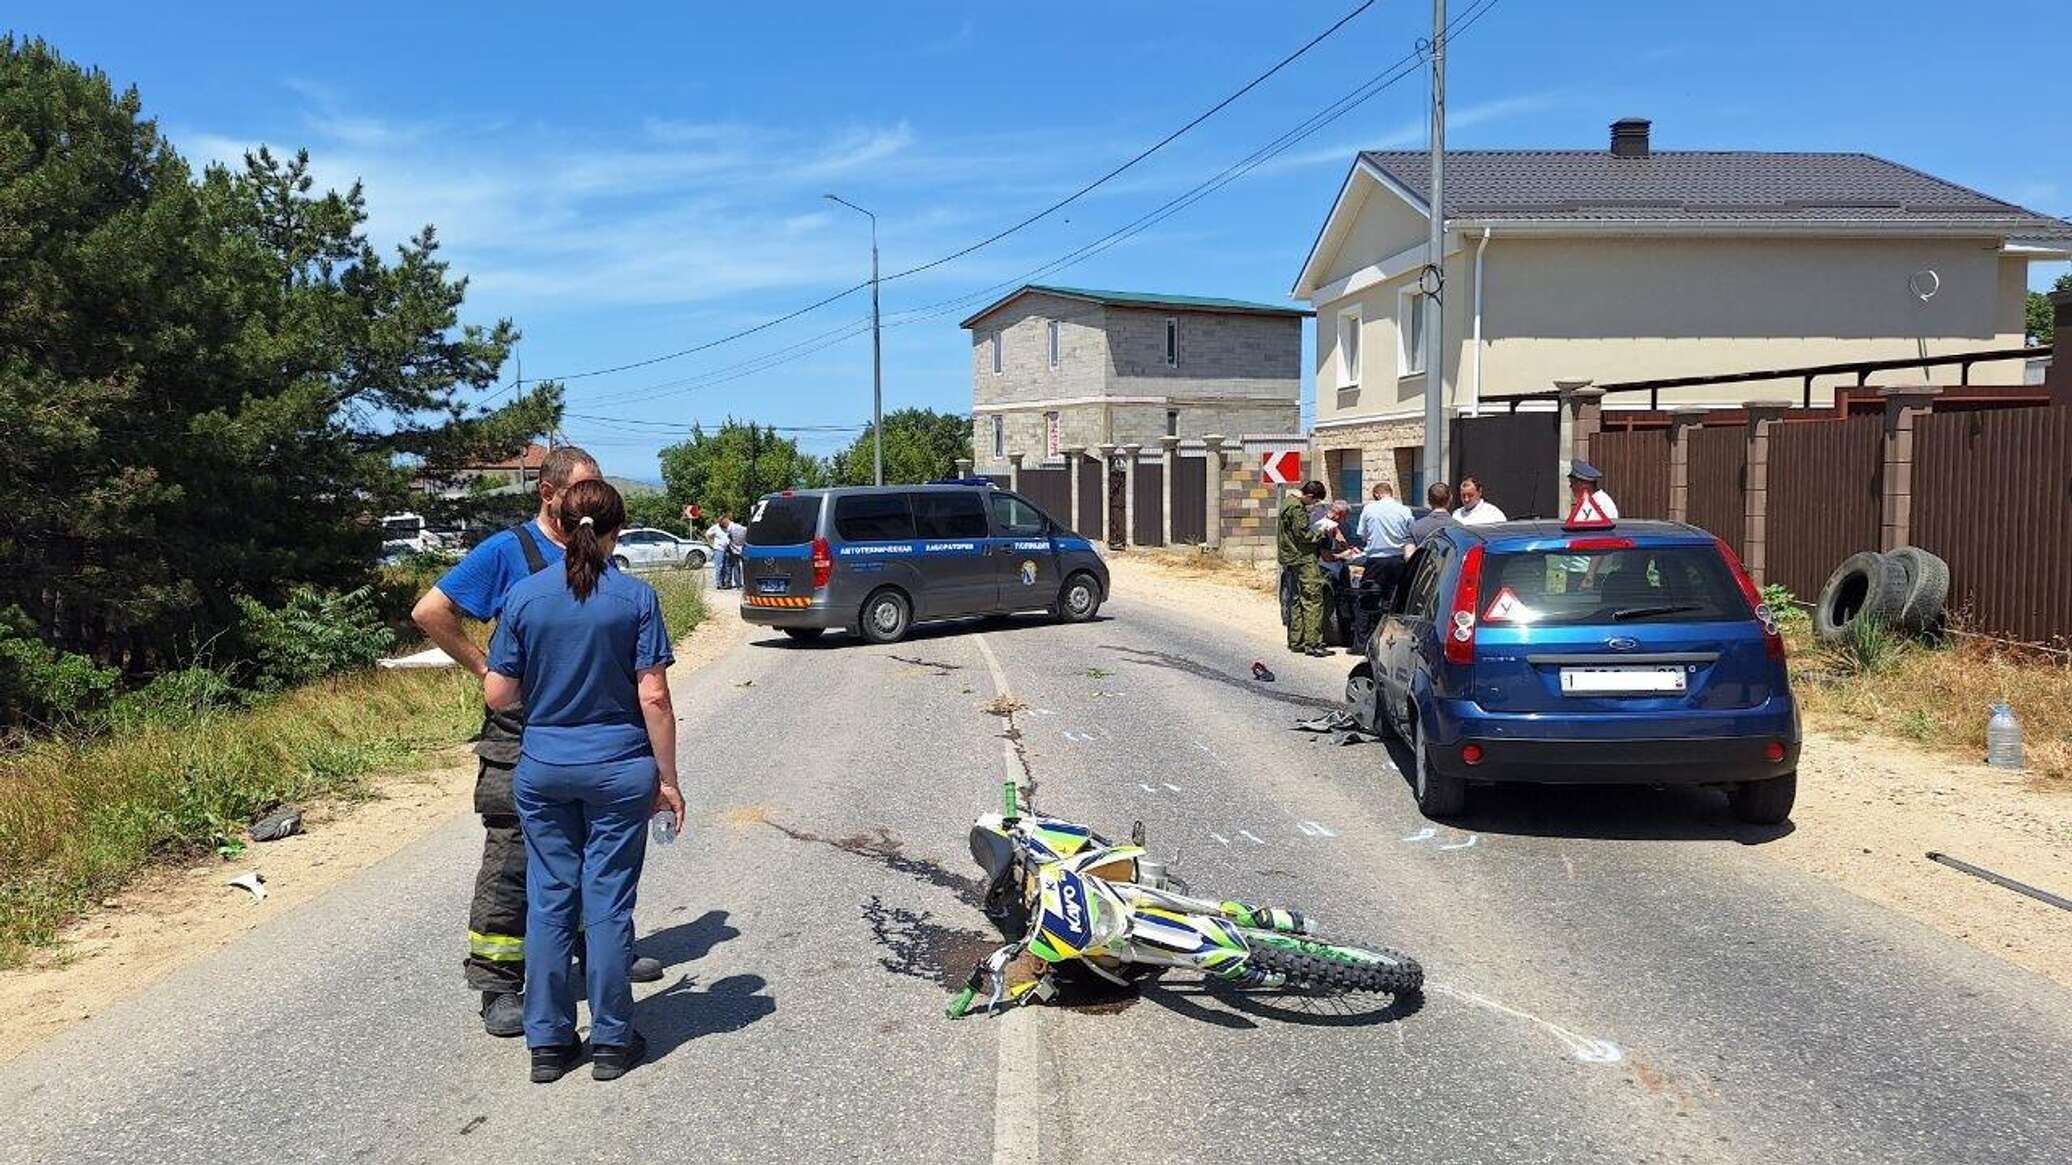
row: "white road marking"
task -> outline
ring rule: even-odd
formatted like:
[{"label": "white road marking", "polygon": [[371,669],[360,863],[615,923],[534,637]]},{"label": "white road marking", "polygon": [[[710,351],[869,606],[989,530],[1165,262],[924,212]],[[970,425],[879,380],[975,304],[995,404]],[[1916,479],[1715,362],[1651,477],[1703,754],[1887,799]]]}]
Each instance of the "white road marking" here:
[{"label": "white road marking", "polygon": [[1333,838],[1338,836],[1335,831],[1315,821],[1304,821],[1299,824],[1306,833],[1327,838]]},{"label": "white road marking", "polygon": [[1258,845],[1262,846],[1266,844],[1262,839],[1247,830],[1240,829],[1237,834]]},{"label": "white road marking", "polygon": [[1155,787],[1148,783],[1143,782],[1139,782],[1139,788],[1145,792],[1150,793],[1155,793],[1158,791]]},{"label": "white road marking", "polygon": [[1437,830],[1433,827],[1427,827],[1412,835],[1398,839],[1406,843],[1420,843],[1431,839],[1436,836]]},{"label": "white road marking", "polygon": [[1576,876],[1575,866],[1571,859],[1564,853],[1560,855],[1568,880],[1574,880]]},{"label": "white road marking", "polygon": [[1441,845],[1435,848],[1442,850],[1459,850],[1473,847],[1479,838],[1477,834],[1468,834],[1465,841]]},{"label": "white road marking", "polygon": [[[996,1092],[994,1108],[993,1151],[994,1165],[1022,1165],[1036,1158],[1040,1143],[1039,1115],[1041,1102],[1035,1068],[1039,1061],[1037,1015],[1025,1008],[1015,1008],[997,1019]],[[983,633],[972,636],[993,680],[996,697],[1005,698],[1011,695],[1006,675]],[[1001,738],[1004,780],[1018,781],[1020,771],[1011,740]]]},{"label": "white road marking", "polygon": [[1230,844],[1229,839],[1225,836],[1219,833],[1212,832],[1210,836],[1219,843],[1226,846]]},{"label": "white road marking", "polygon": [[1472,992],[1442,984],[1426,983],[1426,991],[1444,995],[1534,1024],[1549,1032],[1576,1059],[1585,1063],[1612,1064],[1621,1062],[1625,1056],[1619,1046],[1608,1040],[1583,1036],[1544,1019]]},{"label": "white road marking", "polygon": [[1091,742],[1094,738],[1091,734],[1077,733],[1067,730],[1061,733],[1068,740],[1079,743]]},{"label": "white road marking", "polygon": [[1306,836],[1320,836],[1312,822],[1300,821],[1297,825],[1298,830]]},{"label": "white road marking", "polygon": [[1028,710],[1032,715],[1043,716],[1054,716],[1058,714],[1055,711],[1043,708],[1032,708]]},{"label": "white road marking", "polygon": [[1175,792],[1181,792],[1182,788],[1175,784],[1168,782],[1161,782],[1168,791]]}]

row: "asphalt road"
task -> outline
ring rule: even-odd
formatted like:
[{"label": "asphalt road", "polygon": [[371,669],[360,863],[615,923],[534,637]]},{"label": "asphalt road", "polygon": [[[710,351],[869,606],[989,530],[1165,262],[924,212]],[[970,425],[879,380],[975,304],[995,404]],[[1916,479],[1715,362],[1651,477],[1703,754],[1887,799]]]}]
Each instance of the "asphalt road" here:
[{"label": "asphalt road", "polygon": [[[1734,825],[1717,793],[1549,789],[1484,801],[1460,829],[1421,820],[1383,745],[1344,746],[1288,729],[1335,699],[1347,663],[1267,655],[1279,683],[1244,678],[1260,647],[1241,633],[1124,596],[1082,627],[1031,620],[931,631],[888,649],[835,640],[809,648],[759,634],[685,683],[679,697],[693,823],[683,843],[651,853],[639,909],[642,948],[671,964],[668,980],[639,992],[654,1061],[613,1085],[577,1073],[550,1088],[528,1085],[522,1048],[482,1036],[457,971],[477,828],[463,816],[405,853],[0,1069],[0,1162],[485,1161],[1479,1161],[2062,1162],[2072,1134],[2072,994],[1763,857],[1768,831]],[[1196,890],[1312,909],[1341,934],[1413,952],[1433,985],[1420,1003],[1345,1006],[1217,992],[1175,975],[1134,994],[951,1023],[940,1014],[953,985],[990,946],[964,841],[970,817],[995,805],[1004,773],[1033,784],[1038,807],[1123,834],[1137,818]],[[1027,706],[1008,720],[982,710],[1002,685]]]}]

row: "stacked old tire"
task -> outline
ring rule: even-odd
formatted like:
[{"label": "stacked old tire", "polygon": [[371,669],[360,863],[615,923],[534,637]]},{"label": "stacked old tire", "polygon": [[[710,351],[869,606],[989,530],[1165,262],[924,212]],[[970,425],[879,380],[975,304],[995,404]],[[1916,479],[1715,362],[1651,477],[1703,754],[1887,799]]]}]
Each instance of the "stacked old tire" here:
[{"label": "stacked old tire", "polygon": [[1945,560],[1917,547],[1902,547],[1886,552],[1864,551],[1845,559],[1826,582],[1812,612],[1815,632],[1823,641],[1838,642],[1847,638],[1858,620],[1874,620],[1878,625],[1912,635],[1933,634],[1943,623],[1951,576]]}]

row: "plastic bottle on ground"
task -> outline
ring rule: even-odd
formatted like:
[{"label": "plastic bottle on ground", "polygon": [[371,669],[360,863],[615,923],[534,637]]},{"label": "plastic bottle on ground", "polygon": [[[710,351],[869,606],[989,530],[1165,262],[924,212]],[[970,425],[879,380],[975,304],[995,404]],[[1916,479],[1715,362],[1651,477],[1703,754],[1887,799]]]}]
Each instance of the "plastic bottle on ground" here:
[{"label": "plastic bottle on ground", "polygon": [[2004,769],[2020,769],[2024,765],[2022,730],[2010,706],[2004,703],[1992,705],[1987,731],[1987,765]]}]

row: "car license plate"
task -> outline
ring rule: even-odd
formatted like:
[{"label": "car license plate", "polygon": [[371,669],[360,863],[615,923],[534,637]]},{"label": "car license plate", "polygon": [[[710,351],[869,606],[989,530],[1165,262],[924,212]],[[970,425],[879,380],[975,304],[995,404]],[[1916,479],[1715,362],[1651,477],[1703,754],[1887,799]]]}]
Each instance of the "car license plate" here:
[{"label": "car license plate", "polygon": [[769,595],[787,594],[789,587],[789,579],[784,577],[767,577],[756,580],[757,593]]},{"label": "car license plate", "polygon": [[1686,674],[1681,668],[1633,666],[1596,668],[1580,667],[1562,668],[1560,677],[1562,691],[1567,694],[1679,693],[1686,692]]}]

